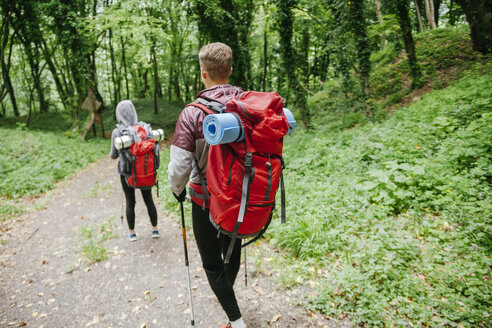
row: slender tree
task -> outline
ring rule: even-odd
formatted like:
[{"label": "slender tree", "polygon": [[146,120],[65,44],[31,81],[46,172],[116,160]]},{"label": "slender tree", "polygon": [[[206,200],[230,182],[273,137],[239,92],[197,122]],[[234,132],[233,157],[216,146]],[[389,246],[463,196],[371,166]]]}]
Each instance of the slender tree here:
[{"label": "slender tree", "polygon": [[44,67],[41,63],[42,57],[40,50],[41,46],[40,42],[41,38],[41,32],[39,26],[39,16],[37,11],[38,7],[35,7],[36,3],[29,1],[19,1],[13,6],[13,10],[15,17],[13,24],[17,25],[18,36],[29,64],[34,86],[37,93],[39,104],[39,110],[46,113],[48,109],[48,105],[45,99],[41,75]]},{"label": "slender tree", "polygon": [[358,68],[362,90],[365,98],[369,97],[369,86],[370,64],[370,52],[369,42],[367,34],[367,25],[364,13],[364,0],[354,1],[349,3],[349,20],[355,40],[357,51],[357,56]]},{"label": "slender tree", "polygon": [[421,3],[422,1],[413,0],[416,8],[416,12],[418,24],[418,31],[421,32],[424,30],[423,27],[422,18],[420,9],[420,5],[419,2]]},{"label": "slender tree", "polygon": [[[16,32],[15,29],[12,34],[11,31],[12,7],[12,2],[6,1],[1,1],[2,6],[1,7],[3,19],[1,25],[1,35],[0,62],[2,74],[3,82],[2,87],[4,87],[9,95],[15,117],[20,115],[18,108],[16,96],[12,84],[10,76],[11,59],[12,53],[12,49]],[[5,109],[2,102],[2,107],[5,114]],[[7,55],[4,53],[8,49]]]},{"label": "slender tree", "polygon": [[425,0],[425,6],[427,21],[430,28],[434,29],[437,27],[436,24],[435,17],[434,4],[433,0]]},{"label": "slender tree", "polygon": [[287,76],[289,85],[294,92],[296,103],[301,115],[301,120],[306,128],[310,128],[310,114],[307,105],[307,99],[306,90],[301,85],[295,69],[297,66],[296,54],[292,44],[293,28],[293,23],[294,19],[292,9],[296,6],[297,2],[296,0],[276,0],[276,4],[278,8],[277,19],[277,25],[280,37],[280,53],[282,58],[283,66]]},{"label": "slender tree", "polygon": [[442,0],[433,0],[434,16],[434,20],[437,27],[439,24],[439,20],[440,16],[439,12]]},{"label": "slender tree", "polygon": [[411,84],[412,88],[416,88],[420,86],[421,82],[420,80],[421,74],[418,64],[415,49],[415,45],[412,34],[411,27],[408,10],[408,0],[396,0],[396,9],[397,15],[399,19],[401,31],[403,36],[406,52],[408,57],[412,80]]},{"label": "slender tree", "polygon": [[487,55],[491,51],[492,43],[492,4],[490,0],[455,0],[462,8],[465,14],[470,27],[471,36],[473,43],[473,49]]}]

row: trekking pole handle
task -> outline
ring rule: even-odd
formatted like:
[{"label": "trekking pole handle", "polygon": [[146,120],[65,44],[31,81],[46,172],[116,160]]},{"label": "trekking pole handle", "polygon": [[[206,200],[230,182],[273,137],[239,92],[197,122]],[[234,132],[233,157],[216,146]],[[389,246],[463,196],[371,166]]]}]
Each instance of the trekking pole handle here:
[{"label": "trekking pole handle", "polygon": [[184,214],[184,209],[183,202],[180,202],[181,216],[182,233],[183,239],[184,250],[185,258],[185,264],[188,268],[189,264],[187,248],[186,229],[185,225]]}]

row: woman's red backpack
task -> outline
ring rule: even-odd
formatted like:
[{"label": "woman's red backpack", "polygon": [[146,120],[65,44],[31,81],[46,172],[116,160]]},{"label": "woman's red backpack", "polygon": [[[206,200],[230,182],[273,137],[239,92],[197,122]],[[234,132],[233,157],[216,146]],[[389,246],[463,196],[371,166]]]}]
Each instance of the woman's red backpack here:
[{"label": "woman's red backpack", "polygon": [[152,131],[149,124],[139,122],[138,124],[130,127],[126,127],[118,125],[117,127],[120,131],[122,135],[127,135],[131,136],[133,143],[128,149],[120,149],[126,160],[128,168],[127,173],[125,176],[127,184],[132,188],[149,189],[156,184],[157,178],[157,171],[159,164],[159,145],[157,144],[152,136]]},{"label": "woman's red backpack", "polygon": [[[283,113],[283,100],[276,92],[267,93],[263,92],[248,91],[237,96],[226,104],[225,112],[236,114],[242,124],[244,131],[244,141],[210,146],[206,173],[207,189],[210,196],[210,211],[211,221],[219,231],[228,235],[232,238],[224,262],[228,263],[236,238],[244,238],[253,237],[245,246],[257,240],[266,230],[271,220],[275,204],[275,197],[279,184],[281,184],[282,222],[285,222],[285,195],[282,172],[284,165],[282,156],[283,138],[289,128],[288,121]],[[189,104],[200,108],[208,114],[216,113],[205,105],[198,103]]]}]

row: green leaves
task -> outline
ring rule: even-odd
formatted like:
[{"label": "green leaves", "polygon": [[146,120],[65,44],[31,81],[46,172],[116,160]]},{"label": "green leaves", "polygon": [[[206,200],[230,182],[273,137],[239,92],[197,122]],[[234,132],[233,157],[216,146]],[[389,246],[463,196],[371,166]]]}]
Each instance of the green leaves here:
[{"label": "green leaves", "polygon": [[101,139],[84,142],[77,139],[70,139],[58,134],[46,132],[16,130],[0,128],[0,172],[0,196],[14,199],[27,195],[35,195],[53,188],[54,182],[72,174],[89,163],[99,159],[110,150],[107,141]]},{"label": "green leaves", "polygon": [[[427,95],[407,108],[394,112],[388,120],[378,124],[370,123],[348,130],[341,130],[334,117],[325,112],[316,132],[310,133],[300,130],[284,140],[284,156],[286,160],[287,224],[283,225],[274,220],[268,234],[274,243],[294,255],[292,262],[301,270],[314,262],[328,273],[312,278],[320,282],[316,296],[306,301],[312,308],[334,316],[350,315],[356,322],[374,327],[391,326],[478,326],[488,322],[492,293],[489,287],[492,244],[492,189],[490,184],[492,161],[492,107],[480,99],[488,99],[492,96],[491,74],[472,75],[450,87]],[[490,64],[481,68],[486,72],[491,68]],[[307,271],[298,275],[311,276]]]}]

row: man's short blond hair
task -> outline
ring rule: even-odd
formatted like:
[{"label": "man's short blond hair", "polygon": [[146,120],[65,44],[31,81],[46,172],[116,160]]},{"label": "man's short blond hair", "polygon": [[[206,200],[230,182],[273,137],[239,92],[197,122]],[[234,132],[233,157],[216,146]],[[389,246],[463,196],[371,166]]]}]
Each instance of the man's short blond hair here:
[{"label": "man's short blond hair", "polygon": [[217,42],[204,45],[199,52],[199,57],[200,65],[203,69],[207,71],[211,80],[216,81],[222,81],[228,79],[231,70],[232,64],[232,51],[230,47],[223,43]]}]

